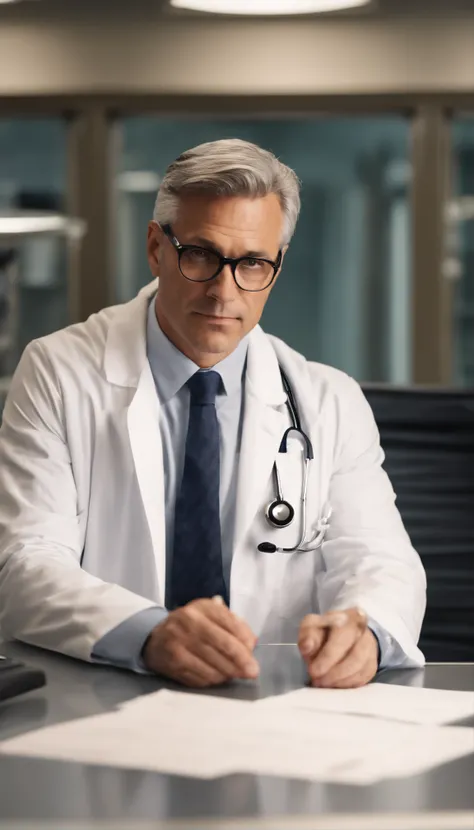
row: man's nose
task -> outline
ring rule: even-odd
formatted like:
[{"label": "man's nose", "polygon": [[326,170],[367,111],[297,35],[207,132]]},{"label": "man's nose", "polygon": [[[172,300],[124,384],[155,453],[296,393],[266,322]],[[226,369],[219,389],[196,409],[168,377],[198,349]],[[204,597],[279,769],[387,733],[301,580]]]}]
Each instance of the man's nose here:
[{"label": "man's nose", "polygon": [[226,263],[218,275],[209,283],[208,296],[211,296],[222,301],[231,301],[238,295],[239,289],[235,282],[231,266],[229,263]]}]

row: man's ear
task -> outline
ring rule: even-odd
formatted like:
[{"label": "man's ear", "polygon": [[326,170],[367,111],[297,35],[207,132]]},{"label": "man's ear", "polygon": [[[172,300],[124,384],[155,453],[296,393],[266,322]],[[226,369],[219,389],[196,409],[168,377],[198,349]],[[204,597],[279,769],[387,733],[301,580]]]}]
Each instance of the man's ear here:
[{"label": "man's ear", "polygon": [[148,225],[147,240],[147,256],[150,269],[152,276],[157,277],[159,274],[159,267],[161,251],[161,247],[163,242],[163,232],[158,223],[154,221],[150,221]]},{"label": "man's ear", "polygon": [[286,253],[289,247],[288,243],[282,250],[280,265],[276,276],[278,277],[281,271]]}]

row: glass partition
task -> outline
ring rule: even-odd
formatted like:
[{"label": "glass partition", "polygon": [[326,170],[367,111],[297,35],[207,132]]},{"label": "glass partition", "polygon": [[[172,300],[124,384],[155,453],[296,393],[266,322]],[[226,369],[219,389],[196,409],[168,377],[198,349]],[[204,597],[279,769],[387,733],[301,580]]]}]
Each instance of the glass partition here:
[{"label": "glass partition", "polygon": [[403,384],[411,381],[411,282],[409,122],[402,117],[247,119],[192,119],[151,116],[127,118],[121,122],[121,149],[117,181],[118,213],[116,247],[117,253],[115,299],[126,302],[150,279],[145,246],[147,222],[151,218],[156,192],[167,165],[184,150],[202,142],[227,137],[245,138],[272,150],[281,160],[293,167],[302,181],[302,214],[279,280],[265,310],[262,323],[266,330],[279,336],[309,358],[337,366],[362,381],[387,381]]},{"label": "glass partition", "polygon": [[474,115],[456,118],[452,126],[453,146],[453,198],[448,207],[447,214],[448,236],[447,242],[448,254],[445,264],[445,276],[453,281],[453,321],[454,355],[453,380],[456,385],[474,387]]},{"label": "glass partition", "polygon": [[[57,237],[26,237],[20,242],[0,237],[0,412],[11,375],[28,341],[68,325],[68,295],[67,260],[64,241]],[[60,119],[0,119],[0,216],[13,215],[19,211],[41,211],[56,212],[63,210],[66,184],[66,124]]]}]

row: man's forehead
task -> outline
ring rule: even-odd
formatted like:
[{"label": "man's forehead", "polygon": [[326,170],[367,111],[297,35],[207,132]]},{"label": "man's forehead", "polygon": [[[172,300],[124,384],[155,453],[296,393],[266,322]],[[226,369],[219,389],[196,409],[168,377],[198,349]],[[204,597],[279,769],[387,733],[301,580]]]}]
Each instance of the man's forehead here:
[{"label": "man's forehead", "polygon": [[262,237],[270,239],[281,233],[283,214],[279,200],[276,194],[260,197],[239,196],[231,197],[192,193],[184,195],[180,198],[174,228],[178,231],[200,235],[213,234],[243,238],[257,239]]}]

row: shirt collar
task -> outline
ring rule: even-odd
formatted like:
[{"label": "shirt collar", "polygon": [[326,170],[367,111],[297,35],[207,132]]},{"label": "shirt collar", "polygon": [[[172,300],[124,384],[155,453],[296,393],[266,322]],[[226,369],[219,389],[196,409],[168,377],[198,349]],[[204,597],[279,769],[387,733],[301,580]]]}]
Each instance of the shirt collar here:
[{"label": "shirt collar", "polygon": [[[155,295],[149,305],[147,324],[147,355],[160,399],[164,402],[169,401],[187,382],[199,369],[199,366],[183,354],[165,335],[158,323],[155,311]],[[220,374],[222,381],[224,394],[230,396],[241,390],[242,376],[245,368],[248,345],[248,334],[240,342],[234,351],[211,368]]]}]

